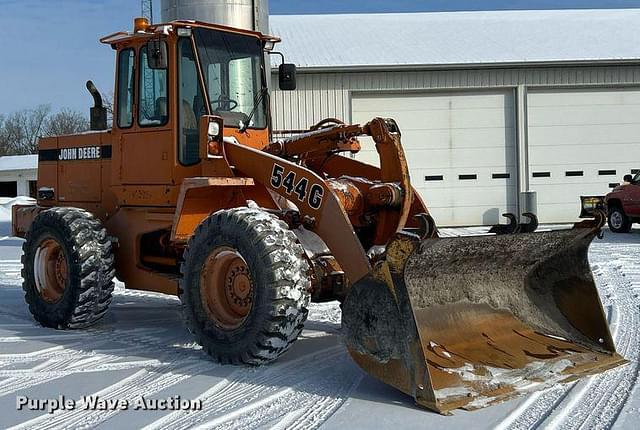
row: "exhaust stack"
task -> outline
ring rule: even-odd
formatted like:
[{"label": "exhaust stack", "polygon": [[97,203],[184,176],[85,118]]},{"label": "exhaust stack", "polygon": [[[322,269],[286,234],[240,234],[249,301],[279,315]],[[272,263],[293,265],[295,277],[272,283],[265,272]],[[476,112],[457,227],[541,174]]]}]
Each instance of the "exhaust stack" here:
[{"label": "exhaust stack", "polygon": [[107,130],[107,111],[103,104],[102,97],[100,93],[97,89],[92,81],[88,79],[86,86],[88,90],[94,98],[94,106],[90,110],[90,130],[94,131]]}]

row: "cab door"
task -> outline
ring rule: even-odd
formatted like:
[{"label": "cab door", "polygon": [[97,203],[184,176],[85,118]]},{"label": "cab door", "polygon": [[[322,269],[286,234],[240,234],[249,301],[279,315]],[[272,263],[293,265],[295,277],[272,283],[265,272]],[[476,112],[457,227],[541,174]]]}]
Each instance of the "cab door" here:
[{"label": "cab door", "polygon": [[[120,129],[119,145],[119,182],[123,185],[167,185],[172,183],[173,149],[173,136],[170,121],[170,101],[169,68],[151,68],[148,59],[151,54],[147,43],[137,50],[130,48],[122,50],[119,55],[118,78],[118,102],[117,124]],[[166,41],[160,41],[164,46],[164,52],[167,52]]]}]

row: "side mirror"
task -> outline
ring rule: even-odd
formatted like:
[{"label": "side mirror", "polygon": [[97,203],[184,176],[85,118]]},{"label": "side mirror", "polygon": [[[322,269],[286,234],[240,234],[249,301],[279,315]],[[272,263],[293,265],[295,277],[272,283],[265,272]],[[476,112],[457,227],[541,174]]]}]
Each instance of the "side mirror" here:
[{"label": "side mirror", "polygon": [[291,91],[296,89],[296,79],[297,69],[295,64],[284,63],[279,66],[279,86],[280,90],[285,91]]},{"label": "side mirror", "polygon": [[152,39],[146,44],[147,50],[147,64],[150,69],[167,69],[168,65],[167,47],[166,42],[159,39]]}]

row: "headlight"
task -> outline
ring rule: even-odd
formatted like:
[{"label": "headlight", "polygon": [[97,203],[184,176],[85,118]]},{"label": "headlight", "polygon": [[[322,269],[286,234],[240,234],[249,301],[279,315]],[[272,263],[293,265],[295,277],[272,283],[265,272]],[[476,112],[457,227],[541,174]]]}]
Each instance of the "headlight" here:
[{"label": "headlight", "polygon": [[220,126],[217,122],[213,121],[208,123],[208,129],[208,133],[207,133],[209,137],[214,138],[218,136],[220,132]]},{"label": "headlight", "polygon": [[592,198],[593,199],[588,199],[586,202],[586,204],[592,207],[596,207],[600,202],[600,199]]},{"label": "headlight", "polygon": [[595,197],[591,198],[587,198],[583,199],[582,205],[584,209],[590,210],[597,209],[603,206],[603,202],[601,198]]}]

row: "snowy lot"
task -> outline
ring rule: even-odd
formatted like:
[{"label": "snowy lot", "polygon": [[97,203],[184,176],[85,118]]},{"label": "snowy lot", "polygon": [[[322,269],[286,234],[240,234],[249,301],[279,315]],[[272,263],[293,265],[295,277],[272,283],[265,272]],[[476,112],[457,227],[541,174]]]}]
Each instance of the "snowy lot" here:
[{"label": "snowy lot", "polygon": [[[606,234],[604,240],[596,240],[591,248],[590,258],[619,352],[632,362],[628,365],[572,385],[562,386],[475,412],[456,411],[453,416],[446,417],[414,407],[412,399],[364,374],[350,359],[340,340],[340,311],[336,303],[313,305],[307,328],[290,352],[273,365],[259,368],[221,366],[209,360],[182,325],[178,299],[167,296],[127,291],[118,285],[110,312],[100,324],[90,330],[61,332],[40,327],[34,323],[23,301],[20,270],[21,240],[8,237],[9,225],[0,222],[0,412],[0,428],[149,428],[295,428],[450,428],[454,429],[503,428],[640,428],[640,393],[635,389],[639,371],[640,327],[640,229],[624,235]],[[97,393],[103,399],[128,399],[133,403],[142,393],[149,399],[180,396],[184,399],[204,401],[200,412],[127,410],[123,411],[84,411],[80,398]],[[38,399],[56,398],[61,395],[78,401],[76,409],[53,413],[15,409],[17,395]]]}]

